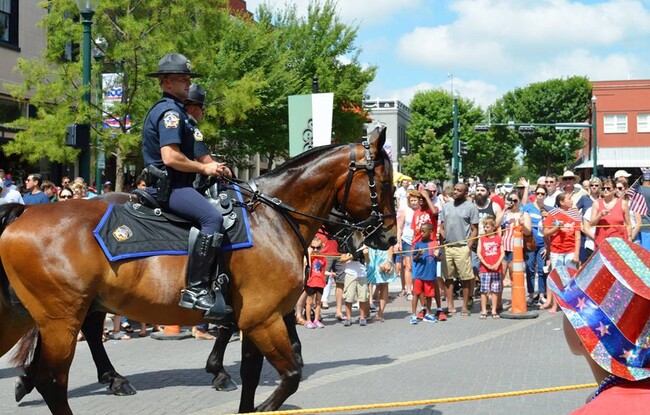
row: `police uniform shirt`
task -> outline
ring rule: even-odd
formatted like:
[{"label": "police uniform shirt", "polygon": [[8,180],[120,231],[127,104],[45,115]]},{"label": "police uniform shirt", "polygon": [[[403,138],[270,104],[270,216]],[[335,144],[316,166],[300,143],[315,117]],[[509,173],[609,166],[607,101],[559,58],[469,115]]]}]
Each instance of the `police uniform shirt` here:
[{"label": "police uniform shirt", "polygon": [[197,121],[192,115],[188,114],[187,124],[187,128],[191,131],[194,138],[194,155],[197,160],[205,155],[210,154],[208,147],[205,143],[204,138],[202,133],[197,126]]},{"label": "police uniform shirt", "polygon": [[161,169],[167,169],[170,182],[172,188],[191,186],[196,174],[177,171],[170,167],[166,167],[162,161],[161,148],[168,145],[177,144],[181,152],[189,159],[195,160],[195,140],[194,130],[189,128],[188,117],[184,110],[183,105],[177,98],[167,93],[163,93],[163,97],[150,110],[145,120],[143,130],[143,155],[145,166],[152,165]]}]

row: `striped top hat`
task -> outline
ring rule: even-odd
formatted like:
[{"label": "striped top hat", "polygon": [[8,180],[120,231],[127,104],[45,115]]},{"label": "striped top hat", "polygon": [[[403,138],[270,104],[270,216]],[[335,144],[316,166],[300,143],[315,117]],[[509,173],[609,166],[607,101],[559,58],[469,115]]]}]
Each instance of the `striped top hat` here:
[{"label": "striped top hat", "polygon": [[594,361],[609,373],[627,380],[642,380],[650,377],[650,252],[639,245],[617,238],[608,238],[579,271],[562,267],[553,270],[549,276],[549,284],[566,316]]}]

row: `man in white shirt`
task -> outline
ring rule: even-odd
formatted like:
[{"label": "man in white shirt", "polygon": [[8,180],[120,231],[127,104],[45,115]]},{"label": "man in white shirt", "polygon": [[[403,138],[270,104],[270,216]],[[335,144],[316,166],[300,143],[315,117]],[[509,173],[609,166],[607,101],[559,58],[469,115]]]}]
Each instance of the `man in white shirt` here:
[{"label": "man in white shirt", "polygon": [[397,203],[396,210],[402,209],[408,206],[407,199],[407,189],[409,185],[409,180],[402,180],[400,187],[397,188],[394,194]]},{"label": "man in white shirt", "polygon": [[23,199],[20,193],[16,190],[6,187],[4,181],[0,181],[0,204],[11,203],[17,203],[24,204]]}]

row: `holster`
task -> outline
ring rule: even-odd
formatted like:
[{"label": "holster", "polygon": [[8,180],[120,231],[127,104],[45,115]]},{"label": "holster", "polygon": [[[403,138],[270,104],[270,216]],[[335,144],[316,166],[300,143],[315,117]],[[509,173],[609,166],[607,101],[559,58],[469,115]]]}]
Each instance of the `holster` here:
[{"label": "holster", "polygon": [[156,188],[156,200],[160,203],[168,203],[171,191],[169,176],[167,171],[158,168],[152,165],[149,165],[143,170],[146,176],[146,180],[147,184],[152,186]]}]

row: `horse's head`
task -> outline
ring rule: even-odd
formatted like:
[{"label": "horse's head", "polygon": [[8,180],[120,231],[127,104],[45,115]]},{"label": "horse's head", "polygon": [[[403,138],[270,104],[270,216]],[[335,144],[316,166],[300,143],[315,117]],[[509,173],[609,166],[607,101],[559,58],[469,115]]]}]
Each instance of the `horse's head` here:
[{"label": "horse's head", "polygon": [[362,234],[366,244],[371,247],[385,250],[396,243],[396,227],[395,208],[393,200],[394,191],[392,177],[392,165],[388,156],[383,148],[386,139],[385,127],[378,127],[372,133],[365,144],[357,144],[351,149],[349,171],[337,181],[336,200],[336,210],[343,212],[363,228]]}]

